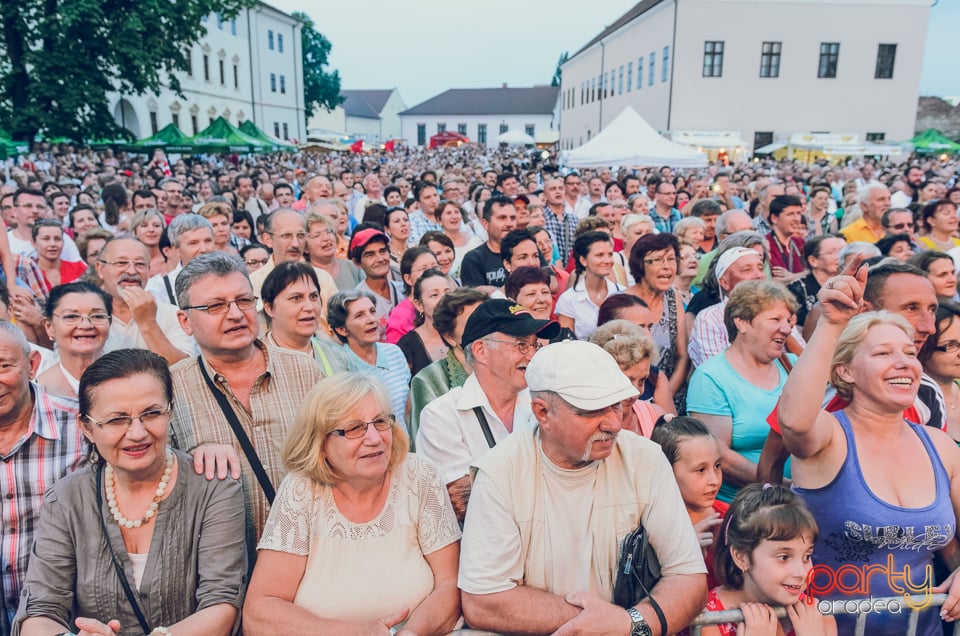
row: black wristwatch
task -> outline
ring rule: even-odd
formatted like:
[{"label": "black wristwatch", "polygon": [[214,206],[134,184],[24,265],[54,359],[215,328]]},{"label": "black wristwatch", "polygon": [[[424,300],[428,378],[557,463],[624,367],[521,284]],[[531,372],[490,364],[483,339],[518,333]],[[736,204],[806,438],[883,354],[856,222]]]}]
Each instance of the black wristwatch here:
[{"label": "black wristwatch", "polygon": [[652,636],[652,630],[641,613],[635,608],[631,607],[626,610],[632,621],[631,636]]}]

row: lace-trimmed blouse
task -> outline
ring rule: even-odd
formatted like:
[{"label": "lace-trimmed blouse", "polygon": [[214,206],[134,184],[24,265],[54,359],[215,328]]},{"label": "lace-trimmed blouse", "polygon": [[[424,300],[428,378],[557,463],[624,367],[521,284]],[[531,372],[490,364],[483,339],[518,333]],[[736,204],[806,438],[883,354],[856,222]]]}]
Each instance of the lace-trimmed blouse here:
[{"label": "lace-trimmed blouse", "polygon": [[380,514],[368,523],[354,523],[345,518],[337,508],[331,487],[317,484],[301,473],[289,473],[280,486],[258,547],[307,557],[307,565],[293,603],[325,618],[356,622],[370,621],[408,607],[412,612],[434,587],[432,571],[424,557],[460,539],[460,531],[446,490],[433,463],[410,454],[405,461],[394,470],[387,499]]}]

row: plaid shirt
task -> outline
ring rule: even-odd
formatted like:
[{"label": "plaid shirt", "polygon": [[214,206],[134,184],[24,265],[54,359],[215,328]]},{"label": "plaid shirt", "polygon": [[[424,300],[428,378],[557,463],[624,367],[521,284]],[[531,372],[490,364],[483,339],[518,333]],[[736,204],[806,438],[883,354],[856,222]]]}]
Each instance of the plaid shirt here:
[{"label": "plaid shirt", "polygon": [[651,210],[650,215],[653,220],[657,230],[660,233],[672,233],[675,226],[683,217],[680,211],[676,208],[672,208],[669,217],[665,218],[660,215],[655,208]]},{"label": "plaid shirt", "polygon": [[408,244],[412,245],[416,245],[424,234],[430,231],[436,231],[443,232],[443,227],[437,222],[429,220],[421,210],[417,210],[409,215],[410,232],[409,237]]},{"label": "plaid shirt", "polygon": [[[544,211],[546,228],[552,236],[554,244],[557,248],[562,263],[566,264],[570,258],[571,253],[573,248],[574,238],[578,222],[577,218],[572,212],[568,212],[565,206],[564,212],[562,217],[558,217],[554,211],[547,206]],[[551,255],[544,255],[545,258],[549,259]]]},{"label": "plaid shirt", "polygon": [[[250,411],[246,409],[234,394],[227,379],[204,362],[209,377],[226,395],[276,490],[286,473],[281,454],[283,442],[299,407],[309,391],[323,376],[317,364],[308,356],[301,353],[267,346],[258,340],[256,344],[266,357],[266,370],[254,383],[249,395]],[[269,504],[249,463],[217,401],[200,373],[198,357],[190,357],[171,366],[175,399],[171,426],[174,447],[189,453],[204,443],[228,444],[234,447],[241,460],[241,480],[244,491],[248,548],[254,549],[269,513]]]},{"label": "plaid shirt", "polygon": [[[41,386],[31,382],[29,386],[33,397],[33,411],[27,431],[2,458],[0,470],[0,491],[2,495],[2,534],[0,538],[0,565],[2,571],[4,622],[10,621],[17,610],[22,582],[25,576],[37,526],[44,494],[60,479],[86,464],[88,446],[77,423],[78,403],[76,399],[48,394]],[[4,626],[0,624],[0,633],[7,633]]]}]

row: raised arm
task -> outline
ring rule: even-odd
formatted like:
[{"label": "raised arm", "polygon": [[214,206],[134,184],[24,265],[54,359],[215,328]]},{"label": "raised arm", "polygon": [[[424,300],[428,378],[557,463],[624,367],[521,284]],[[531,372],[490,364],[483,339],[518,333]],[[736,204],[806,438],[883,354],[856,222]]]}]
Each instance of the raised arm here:
[{"label": "raised arm", "polygon": [[778,418],[786,450],[799,458],[806,458],[817,454],[829,445],[834,431],[834,418],[819,408],[830,377],[830,363],[842,332],[851,318],[858,312],[868,269],[859,267],[861,258],[857,257],[840,275],[827,281],[818,293],[821,309],[821,317],[811,338],[792,370],[782,392],[778,412]]}]

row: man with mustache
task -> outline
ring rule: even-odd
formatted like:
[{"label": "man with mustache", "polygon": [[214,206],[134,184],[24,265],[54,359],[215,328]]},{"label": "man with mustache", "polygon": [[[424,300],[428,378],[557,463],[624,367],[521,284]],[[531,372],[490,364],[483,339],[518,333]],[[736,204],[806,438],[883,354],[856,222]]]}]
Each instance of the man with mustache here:
[{"label": "man with mustache", "polygon": [[98,257],[97,272],[103,281],[103,289],[113,298],[113,315],[109,335],[104,348],[105,352],[123,348],[146,348],[162,356],[170,365],[194,353],[196,343],[181,328],[178,322],[176,306],[157,301],[152,294],[144,289],[150,269],[150,256],[148,248],[134,238],[113,238],[105,244]]},{"label": "man with mustache", "polygon": [[[567,341],[543,347],[533,358],[525,371],[537,426],[518,429],[473,465],[474,482],[464,526],[459,577],[463,613],[471,628],[499,632],[548,633],[596,633],[642,635],[674,633],[686,625],[702,610],[707,590],[703,558],[670,467],[657,445],[638,435],[621,434],[621,401],[638,393],[609,354],[596,345],[581,341]],[[665,631],[649,597],[626,610],[611,602],[619,554],[618,539],[642,525],[657,551],[663,574],[651,591],[668,625]]]}]

